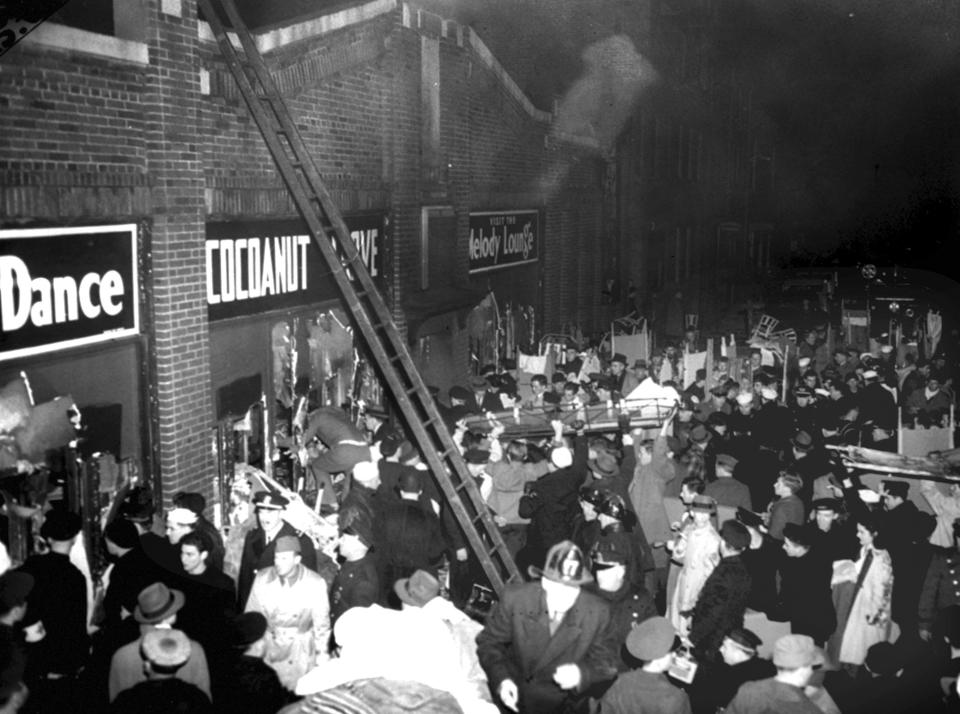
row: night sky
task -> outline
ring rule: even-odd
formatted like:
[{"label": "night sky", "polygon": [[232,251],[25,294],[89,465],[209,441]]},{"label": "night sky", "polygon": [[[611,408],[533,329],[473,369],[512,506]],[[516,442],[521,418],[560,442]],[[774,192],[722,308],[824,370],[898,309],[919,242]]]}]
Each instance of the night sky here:
[{"label": "night sky", "polygon": [[[789,211],[782,214],[777,226],[786,241],[800,237],[813,247],[816,259],[855,263],[867,255],[877,261],[960,272],[960,261],[943,261],[960,235],[960,0],[710,0],[729,20],[708,29],[705,39],[720,69],[735,68],[754,89],[752,105],[770,117],[777,135],[776,188],[790,194]],[[642,19],[656,0],[420,0],[413,4],[472,26],[535,104],[547,110],[576,96],[581,104],[598,101],[584,85],[590,62],[584,60],[584,49],[601,42],[600,60],[624,46],[644,79],[638,85],[632,76],[620,93],[625,111],[656,101],[657,90],[670,82],[658,69],[651,37],[643,32]],[[358,3],[344,0],[238,0],[250,25],[261,27]],[[71,0],[67,7],[89,18],[98,0]],[[681,7],[708,0],[669,0]],[[618,118],[604,130],[615,132],[622,123]]]},{"label": "night sky", "polygon": [[[778,140],[778,185],[800,188],[795,212],[783,216],[781,228],[804,238],[821,260],[860,261],[866,253],[881,262],[945,269],[943,260],[958,237],[958,193],[960,174],[960,5],[955,0],[725,0],[729,21],[709,31],[706,40],[723,67],[736,68],[754,89],[754,104],[772,120]],[[618,32],[633,37],[637,51],[656,65],[645,45],[652,41],[641,32],[636,18],[643,2],[608,0],[427,0],[426,5],[471,23],[536,103],[548,109],[554,96],[562,96],[584,69],[579,55],[587,44]]]}]

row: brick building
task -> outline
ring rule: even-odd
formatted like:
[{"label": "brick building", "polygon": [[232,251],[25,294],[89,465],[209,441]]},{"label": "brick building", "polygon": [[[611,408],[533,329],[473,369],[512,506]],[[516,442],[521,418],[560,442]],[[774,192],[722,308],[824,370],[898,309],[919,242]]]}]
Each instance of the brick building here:
[{"label": "brick building", "polygon": [[[212,494],[217,453],[212,430],[220,420],[236,416],[262,393],[270,406],[289,407],[307,388],[328,404],[340,402],[348,389],[342,363],[352,361],[349,324],[317,249],[298,238],[305,231],[194,0],[104,0],[85,18],[53,18],[0,58],[0,245],[22,271],[8,271],[0,348],[0,382],[22,370],[31,378],[39,400],[71,393],[92,431],[87,450],[111,450],[155,476],[165,498],[182,488]],[[471,368],[471,309],[492,289],[502,312],[506,304],[530,308],[537,336],[576,321],[586,334],[604,328],[615,309],[600,302],[602,267],[614,261],[607,209],[609,164],[589,141],[558,135],[550,114],[533,106],[472,29],[391,0],[372,0],[329,14],[257,29],[257,41],[332,193],[429,382],[443,388],[465,380]],[[56,298],[57,286],[79,285],[81,310],[73,309],[70,296]],[[97,275],[100,303],[89,305],[83,276]],[[482,238],[499,228],[507,238],[495,254]],[[49,318],[41,307],[44,282],[50,280]],[[22,306],[29,291],[36,313]],[[83,26],[96,14],[99,25]]]},{"label": "brick building", "polygon": [[772,123],[755,98],[749,79],[730,57],[731,47],[724,43],[750,4],[735,0],[660,0],[646,5],[635,30],[639,46],[645,48],[661,79],[623,131],[618,148],[621,233],[635,238],[624,242],[620,263],[624,282],[632,282],[643,297],[643,313],[654,317],[660,334],[679,336],[685,314],[698,314],[701,330],[743,331],[743,317],[729,322],[752,296],[783,249],[774,238],[781,216],[774,185],[777,148]]}]

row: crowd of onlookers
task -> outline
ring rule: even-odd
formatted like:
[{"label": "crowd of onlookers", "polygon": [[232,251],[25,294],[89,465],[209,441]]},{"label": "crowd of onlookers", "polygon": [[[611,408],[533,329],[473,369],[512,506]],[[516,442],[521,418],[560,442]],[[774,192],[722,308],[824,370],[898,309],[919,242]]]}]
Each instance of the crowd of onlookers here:
[{"label": "crowd of onlookers", "polygon": [[[854,712],[947,711],[959,705],[955,689],[960,665],[960,498],[957,484],[889,477],[872,490],[826,446],[860,445],[895,452],[899,409],[919,426],[943,425],[952,408],[954,356],[948,351],[925,363],[885,348],[872,355],[842,348],[818,371],[807,336],[786,376],[755,357],[735,379],[724,360],[689,381],[674,373],[675,353],[646,362],[570,349],[553,375],[536,375],[521,388],[515,370],[490,368],[437,400],[498,530],[526,580],[508,585],[489,607],[483,601],[485,574],[418,450],[384,414],[370,408],[359,425],[333,407],[312,411],[303,436],[311,445],[301,494],[254,488],[249,517],[228,539],[210,522],[202,495],[180,492],[162,513],[145,487],[127,492],[101,535],[112,564],[95,592],[71,559],[81,520],[58,505],[47,512],[40,534],[45,547],[0,579],[0,711],[160,712],[401,711],[396,702],[419,702],[417,711],[628,712]],[[661,428],[574,434],[559,417],[565,409],[619,401],[648,380],[676,389],[678,403]],[[506,438],[504,423],[487,417],[485,430],[470,430],[470,416],[509,411],[514,405],[541,413],[554,432],[544,438]],[[290,524],[294,498],[337,520],[338,536],[331,548]]]}]

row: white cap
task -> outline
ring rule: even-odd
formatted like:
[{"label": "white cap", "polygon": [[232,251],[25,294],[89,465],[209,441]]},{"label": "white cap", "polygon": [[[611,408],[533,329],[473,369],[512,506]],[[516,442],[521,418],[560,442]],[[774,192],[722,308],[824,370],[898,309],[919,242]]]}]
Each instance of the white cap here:
[{"label": "white cap", "polygon": [[830,393],[828,389],[822,388],[817,388],[813,391],[818,395],[824,397],[829,397]]},{"label": "white cap", "polygon": [[800,369],[804,369],[810,365],[811,359],[808,357],[803,357],[798,360],[798,365]]},{"label": "white cap", "polygon": [[573,459],[571,450],[567,447],[563,446],[558,446],[552,450],[550,458],[553,465],[559,469],[566,468],[572,465]]},{"label": "white cap", "polygon": [[189,509],[183,508],[174,508],[167,512],[166,522],[182,525],[192,525],[198,522],[198,515]]},{"label": "white cap", "polygon": [[865,352],[860,354],[860,359],[863,360],[869,358],[874,358],[874,355],[870,352]]},{"label": "white cap", "polygon": [[891,353],[893,350],[893,346],[889,345],[883,345],[881,348],[881,352],[887,354]]},{"label": "white cap", "polygon": [[369,461],[361,461],[356,463],[353,469],[353,477],[356,481],[363,482],[369,482],[374,480],[379,477],[379,469],[376,463]]},{"label": "white cap", "polygon": [[740,392],[736,397],[737,403],[742,406],[746,406],[752,403],[753,399],[753,394],[749,392]]},{"label": "white cap", "polygon": [[776,400],[778,396],[776,389],[770,386],[764,386],[761,390],[761,395],[764,399],[771,400]]},{"label": "white cap", "polygon": [[863,503],[872,504],[880,503],[881,497],[879,493],[869,488],[863,488],[858,491],[858,493]]},{"label": "white cap", "polygon": [[863,377],[865,380],[870,379],[875,379],[878,377],[878,373],[874,370],[870,369],[863,372]]}]

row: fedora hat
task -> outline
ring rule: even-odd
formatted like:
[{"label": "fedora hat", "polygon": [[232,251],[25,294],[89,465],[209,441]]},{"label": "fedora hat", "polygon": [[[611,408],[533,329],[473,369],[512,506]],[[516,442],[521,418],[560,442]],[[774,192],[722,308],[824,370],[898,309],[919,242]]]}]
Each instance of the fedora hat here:
[{"label": "fedora hat", "polygon": [[643,621],[631,630],[626,639],[626,648],[631,655],[641,661],[648,662],[664,656],[672,651],[676,638],[676,632],[669,620],[661,616],[655,616]]},{"label": "fedora hat", "polygon": [[696,424],[690,431],[689,437],[692,442],[699,444],[705,443],[711,439],[712,435],[710,431],[702,424]]},{"label": "fedora hat", "polygon": [[595,459],[588,460],[588,467],[593,471],[607,477],[613,476],[619,473],[620,467],[614,454],[604,451],[600,451]]},{"label": "fedora hat", "polygon": [[185,600],[184,594],[178,590],[168,588],[165,584],[158,582],[148,586],[141,591],[137,598],[137,603],[134,613],[134,619],[141,624],[155,624],[160,622],[178,611],[183,607]]},{"label": "fedora hat", "polygon": [[564,584],[576,586],[584,585],[593,581],[588,560],[578,546],[570,540],[564,540],[551,547],[547,555],[543,569],[531,565],[527,570],[532,578],[543,578]]},{"label": "fedora hat", "polygon": [[807,432],[803,430],[799,430],[794,436],[791,441],[794,448],[798,449],[800,451],[807,451],[813,448],[813,441],[811,435]]},{"label": "fedora hat", "polygon": [[404,578],[397,581],[394,586],[395,593],[402,602],[418,607],[422,607],[440,594],[440,583],[433,575],[423,570],[417,570],[408,578]]},{"label": "fedora hat", "polygon": [[166,669],[176,668],[183,665],[189,658],[191,654],[191,643],[185,633],[176,629],[157,629],[146,633],[141,643],[141,649],[145,658],[154,665]]}]

